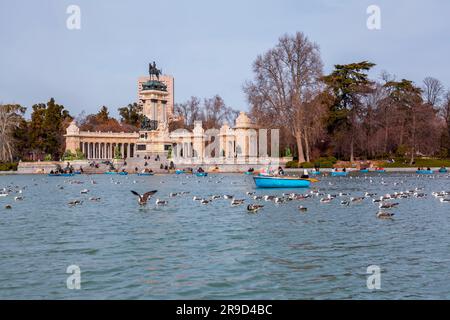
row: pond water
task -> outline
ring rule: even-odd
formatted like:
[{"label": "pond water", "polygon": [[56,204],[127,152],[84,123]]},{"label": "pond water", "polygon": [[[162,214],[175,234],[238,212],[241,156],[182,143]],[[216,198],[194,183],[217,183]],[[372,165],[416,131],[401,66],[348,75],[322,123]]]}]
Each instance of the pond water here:
[{"label": "pond water", "polygon": [[[238,174],[210,175],[206,178],[187,175],[158,175],[149,177],[97,175],[93,176],[57,177],[19,175],[0,177],[0,189],[11,187],[8,197],[0,197],[0,299],[353,299],[381,299],[450,298],[450,203],[442,202],[431,194],[435,191],[450,190],[450,177],[446,174],[423,176],[413,174],[387,173],[383,174],[354,174],[347,177],[323,177],[309,189],[285,190],[255,189],[252,177]],[[393,220],[377,219],[378,205],[370,198],[345,206],[340,203],[350,197],[363,196],[365,192],[384,194],[416,189],[428,196],[397,199],[399,206],[390,210],[395,215]],[[278,204],[271,201],[255,200],[245,192],[255,192],[259,195],[280,195],[284,192],[308,193],[319,189],[321,194],[305,200],[293,200]],[[67,289],[67,266],[77,265],[81,272],[81,290]],[[381,289],[369,290],[367,286],[367,268],[372,265],[380,266]],[[246,201],[243,205],[231,206],[231,200],[217,199],[205,204],[193,200],[194,196],[205,198],[229,194]],[[130,190],[141,192],[159,190],[144,208],[139,205]],[[265,206],[256,214],[248,214],[246,207],[248,203],[260,203]],[[350,193],[325,204],[319,200],[326,194]],[[167,206],[156,206],[156,198],[167,200]],[[81,205],[69,206],[69,202],[77,199],[83,201]],[[173,197],[168,196],[171,192],[184,193]],[[299,211],[298,206],[308,207],[306,212]],[[15,196],[23,196],[23,201],[14,201]],[[90,190],[86,195],[79,192],[84,189]]]}]

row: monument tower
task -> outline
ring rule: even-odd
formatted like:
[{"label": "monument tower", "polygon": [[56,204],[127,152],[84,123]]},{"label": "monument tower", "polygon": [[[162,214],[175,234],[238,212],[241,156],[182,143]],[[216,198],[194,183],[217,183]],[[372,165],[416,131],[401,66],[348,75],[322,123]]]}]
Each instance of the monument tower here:
[{"label": "monument tower", "polygon": [[[137,154],[142,156],[147,155],[166,154],[171,146],[169,135],[169,123],[173,114],[173,78],[166,76],[162,76],[162,71],[158,69],[155,62],[149,64],[149,76],[145,82],[139,82],[139,99],[142,109],[143,120],[141,124],[137,146]],[[169,80],[169,87],[161,78],[163,77]]]}]

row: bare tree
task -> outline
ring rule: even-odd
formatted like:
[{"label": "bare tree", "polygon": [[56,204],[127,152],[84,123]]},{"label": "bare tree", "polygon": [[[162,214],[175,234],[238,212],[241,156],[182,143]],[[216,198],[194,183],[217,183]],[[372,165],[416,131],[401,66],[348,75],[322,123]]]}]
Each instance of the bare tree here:
[{"label": "bare tree", "polygon": [[175,105],[175,114],[183,119],[186,128],[193,128],[195,120],[201,120],[202,115],[201,108],[201,103],[199,97],[192,96],[190,99],[183,103],[179,103]]},{"label": "bare tree", "polygon": [[438,106],[442,99],[442,97],[444,93],[444,87],[442,84],[439,80],[432,77],[426,77],[423,82],[423,89],[422,87],[423,95],[424,102],[434,107]]},{"label": "bare tree", "polygon": [[285,35],[280,38],[277,45],[262,55],[258,56],[253,65],[254,79],[244,85],[244,91],[251,106],[253,114],[260,115],[261,119],[270,119],[270,122],[289,128],[296,140],[299,163],[306,161],[303,144],[309,144],[308,137],[308,129],[304,122],[312,115],[305,112],[305,105],[313,100],[319,91],[320,85],[318,80],[322,75],[322,63],[318,45],[312,42],[301,32],[297,32],[294,36]]},{"label": "bare tree", "polygon": [[203,117],[205,124],[205,128],[209,129],[212,128],[218,128],[225,123],[233,124],[239,112],[230,107],[227,106],[224,101],[219,95],[215,95],[214,97],[206,99],[204,101]]},{"label": "bare tree", "polygon": [[21,118],[20,114],[23,114],[24,110],[25,109],[18,105],[0,105],[0,161],[6,162],[7,161],[13,161],[14,155],[14,141],[13,134],[15,129],[19,126]]}]

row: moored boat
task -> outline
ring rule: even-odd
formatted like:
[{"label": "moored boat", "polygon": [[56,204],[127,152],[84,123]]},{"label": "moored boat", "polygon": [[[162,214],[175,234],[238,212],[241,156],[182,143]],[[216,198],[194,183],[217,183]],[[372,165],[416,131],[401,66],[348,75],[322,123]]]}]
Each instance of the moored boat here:
[{"label": "moored boat", "polygon": [[264,176],[254,176],[253,178],[257,187],[260,188],[306,188],[310,186],[311,180],[294,177],[286,177]]},{"label": "moored boat", "polygon": [[344,171],[333,171],[332,173],[331,171],[331,176],[347,176],[348,174],[348,172]]},{"label": "moored boat", "polygon": [[446,168],[440,168],[439,171],[441,173],[447,173],[448,171],[448,169]]},{"label": "moored boat", "polygon": [[432,170],[416,170],[416,173],[419,174],[432,174],[435,172]]},{"label": "moored boat", "polygon": [[138,176],[152,176],[155,174],[151,172],[143,172],[141,173],[137,173]]},{"label": "moored boat", "polygon": [[198,172],[197,171],[196,176],[201,177],[205,177],[209,174],[206,172]]},{"label": "moored boat", "polygon": [[71,177],[75,175],[74,173],[54,173],[52,174],[48,174],[49,177],[55,177],[59,176],[66,177]]},{"label": "moored boat", "polygon": [[176,170],[175,173],[178,174],[182,174],[186,172],[183,170]]},{"label": "moored boat", "polygon": [[369,173],[369,169],[360,169],[359,172],[362,173]]}]

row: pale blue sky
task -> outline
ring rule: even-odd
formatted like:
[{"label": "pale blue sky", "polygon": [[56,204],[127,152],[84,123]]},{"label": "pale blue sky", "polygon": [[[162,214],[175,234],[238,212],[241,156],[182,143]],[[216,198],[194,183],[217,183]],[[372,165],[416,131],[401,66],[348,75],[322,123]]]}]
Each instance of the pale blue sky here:
[{"label": "pale blue sky", "polygon": [[[326,71],[330,71],[334,64],[366,60],[378,63],[372,74],[374,78],[383,70],[420,83],[425,76],[434,76],[450,88],[450,0],[398,0],[392,1],[370,0],[324,0],[314,1],[288,0],[280,1],[256,0],[224,1],[200,0],[121,1],[107,0],[70,0],[10,1],[0,0],[0,103],[19,103],[28,107],[35,103],[47,101],[52,96],[76,115],[82,111],[95,112],[102,105],[107,105],[116,116],[116,108],[136,100],[136,78],[147,73],[149,62],[155,60],[162,69],[175,77],[175,102],[181,102],[194,95],[204,98],[219,93],[228,104],[237,109],[249,109],[242,91],[242,84],[252,77],[251,66],[256,56],[275,45],[280,35],[300,31],[319,44]],[[382,30],[371,31],[366,28],[366,8],[373,3],[381,7]],[[71,3],[81,7],[81,30],[71,31],[66,28],[66,9]]]}]

